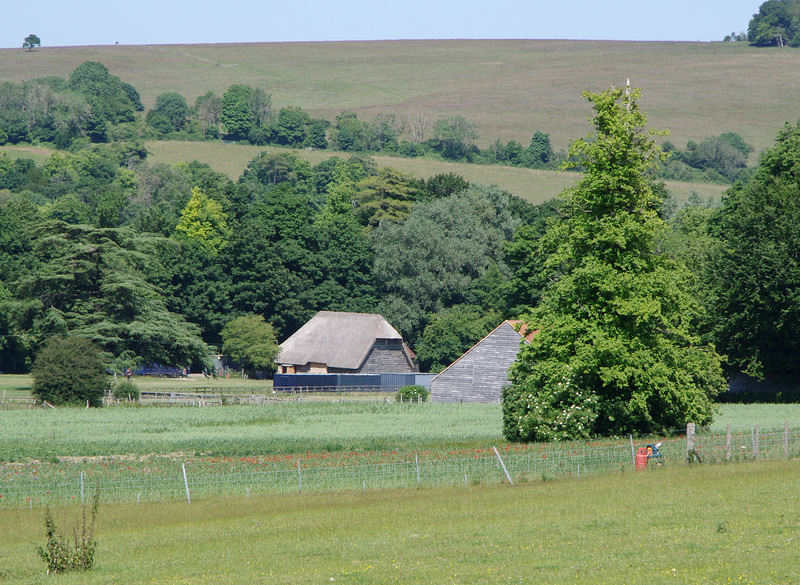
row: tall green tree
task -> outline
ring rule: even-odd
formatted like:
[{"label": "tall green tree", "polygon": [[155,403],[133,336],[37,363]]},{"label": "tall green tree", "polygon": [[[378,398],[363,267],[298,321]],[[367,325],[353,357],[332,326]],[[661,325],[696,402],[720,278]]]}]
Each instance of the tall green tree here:
[{"label": "tall green tree", "polygon": [[196,116],[200,124],[203,135],[207,138],[217,138],[219,135],[219,128],[223,106],[223,99],[210,91],[205,94],[198,97],[195,103]]},{"label": "tall green tree", "polygon": [[708,272],[712,294],[713,335],[733,367],[755,376],[784,377],[796,380],[800,370],[797,359],[800,348],[800,124],[786,126],[779,132],[774,146],[765,151],[752,180],[747,185],[737,184],[725,193],[722,206],[711,220],[710,232],[720,241]]},{"label": "tall green tree", "polygon": [[209,251],[211,255],[216,255],[227,243],[230,236],[230,229],[228,225],[227,217],[220,203],[206,194],[198,187],[193,187],[192,196],[181,214],[181,218],[175,229],[175,237],[179,240],[194,240]]},{"label": "tall green tree", "polygon": [[587,92],[583,94],[593,105],[595,130],[585,139],[577,139],[570,147],[571,161],[564,168],[580,165],[585,173],[576,187],[564,193],[566,219],[554,223],[546,236],[549,255],[544,266],[552,281],[537,307],[524,317],[531,328],[540,330],[528,346],[524,346],[510,372],[511,385],[503,393],[503,433],[511,441],[571,439],[598,434],[644,433],[679,428],[689,422],[708,424],[713,414],[713,397],[725,387],[719,357],[713,347],[702,345],[684,318],[695,302],[687,291],[687,270],[656,250],[659,233],[666,227],[655,211],[658,206],[649,175],[663,156],[646,127],[646,115],[638,109],[639,89],[609,89],[599,94]]},{"label": "tall green tree", "polygon": [[455,116],[447,118],[439,118],[434,125],[434,140],[437,149],[446,159],[461,160],[467,158],[477,150],[473,142],[478,138],[477,125],[461,116]]},{"label": "tall green tree", "polygon": [[160,290],[148,281],[146,275],[160,271],[155,247],[170,244],[166,240],[138,234],[127,228],[97,228],[50,220],[32,228],[32,245],[35,251],[29,256],[31,267],[10,285],[14,298],[8,309],[16,329],[41,341],[54,334],[86,337],[114,358],[129,350],[147,362],[184,366],[207,363],[209,349],[199,336],[197,327],[185,321],[183,317],[169,311]]},{"label": "tall green tree", "polygon": [[[68,81],[68,87],[82,94],[91,106],[92,115],[97,119],[99,123],[116,124],[134,121],[134,112],[138,110],[140,103],[138,93],[133,87],[121,81],[119,77],[112,75],[101,62],[86,61],[73,71]],[[100,128],[93,133],[100,138]],[[106,141],[102,138],[94,141]]]},{"label": "tall green tree", "polygon": [[252,376],[258,370],[274,371],[276,367],[275,360],[280,352],[275,330],[271,324],[265,321],[264,317],[260,315],[248,314],[236,318],[228,322],[222,330],[223,343],[222,348],[223,353],[229,356]]},{"label": "tall green tree", "polygon": [[227,91],[223,94],[220,120],[224,126],[225,132],[232,140],[243,140],[247,138],[251,126],[252,114],[250,103],[253,92],[252,88],[247,85],[236,84],[229,87]]},{"label": "tall green tree", "polygon": [[500,313],[475,305],[457,305],[443,309],[431,317],[415,347],[416,352],[421,371],[430,372],[439,372],[448,366],[500,324],[502,320]]},{"label": "tall green tree", "polygon": [[374,272],[383,292],[380,311],[413,344],[422,332],[428,315],[457,304],[470,303],[470,294],[483,275],[499,266],[501,275],[508,276],[503,260],[503,244],[510,239],[520,222],[507,211],[509,196],[495,187],[489,188],[473,185],[466,191],[426,203],[417,204],[403,223],[386,223],[376,231]]},{"label": "tall green tree", "polygon": [[412,184],[412,178],[389,167],[384,167],[375,175],[367,177],[358,182],[353,197],[355,208],[355,212],[361,221],[370,228],[378,227],[384,222],[401,222],[409,215],[419,194]]},{"label": "tall green tree", "polygon": [[184,97],[180,94],[176,92],[166,92],[158,95],[153,109],[147,114],[147,123],[159,130],[163,133],[176,132],[183,129],[188,120],[190,112],[188,105]]}]

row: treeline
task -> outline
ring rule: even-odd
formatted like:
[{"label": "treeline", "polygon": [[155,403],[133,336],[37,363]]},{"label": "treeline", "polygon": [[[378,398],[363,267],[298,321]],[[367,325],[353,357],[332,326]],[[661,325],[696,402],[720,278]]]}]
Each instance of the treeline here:
[{"label": "treeline", "polygon": [[[329,159],[314,166],[293,153],[255,156],[237,182],[198,163],[152,164],[139,144],[119,142],[53,155],[40,165],[0,153],[0,372],[26,372],[44,341],[52,335],[80,335],[92,340],[112,357],[118,370],[143,362],[200,366],[221,343],[223,327],[236,317],[262,314],[284,340],[319,310],[379,312],[398,328],[417,353],[423,371],[446,366],[501,321],[525,313],[552,283],[553,268],[540,238],[565,218],[558,199],[536,207],[495,187],[471,185],[453,173],[420,180],[359,157]],[[694,332],[726,354],[732,367],[755,375],[790,376],[797,373],[800,270],[800,185],[791,162],[800,148],[800,127],[787,126],[764,156],[752,179],[729,190],[720,206],[692,197],[680,207],[658,182],[653,185],[670,230],[660,236],[659,253],[669,255],[691,269],[692,311],[684,316]]]},{"label": "treeline", "polygon": [[[548,134],[536,130],[528,144],[497,139],[484,150],[475,145],[479,136],[477,124],[459,115],[434,119],[423,110],[414,110],[402,121],[395,114],[380,113],[367,122],[351,112],[342,112],[332,121],[312,117],[299,106],[273,109],[272,96],[263,89],[237,84],[231,86],[220,97],[211,91],[199,97],[191,107],[180,93],[172,91],[159,94],[153,107],[143,117],[135,114],[144,111],[137,89],[115,77],[99,62],[85,62],[66,79],[52,77],[15,84],[7,82],[0,85],[0,144],[39,143],[75,151],[94,143],[140,140],[221,140],[297,148],[329,149],[360,154],[381,153],[406,157],[429,157],[480,164],[497,164],[538,169],[558,169],[568,156],[564,151],[554,151]],[[698,142],[689,141],[683,151],[668,142],[663,145],[672,155],[668,163],[657,172],[660,178],[672,180],[732,183],[743,178],[747,171],[747,156],[754,149],[737,134],[730,132]]]},{"label": "treeline", "polygon": [[315,166],[291,153],[256,156],[236,182],[202,164],[152,165],[139,145],[119,142],[53,155],[41,164],[0,155],[0,371],[26,371],[42,343],[51,335],[87,336],[111,356],[120,371],[134,363],[149,362],[186,366],[203,364],[214,347],[220,347],[222,328],[237,316],[261,314],[277,328],[280,340],[290,335],[319,309],[382,313],[419,349],[423,367],[448,363],[464,342],[441,357],[438,341],[423,341],[426,327],[438,318],[461,319],[473,328],[476,314],[486,327],[515,310],[507,304],[504,287],[513,276],[503,250],[520,225],[534,225],[545,212],[497,188],[471,185],[456,175],[440,175],[423,181],[373,164],[368,158],[331,158]]}]

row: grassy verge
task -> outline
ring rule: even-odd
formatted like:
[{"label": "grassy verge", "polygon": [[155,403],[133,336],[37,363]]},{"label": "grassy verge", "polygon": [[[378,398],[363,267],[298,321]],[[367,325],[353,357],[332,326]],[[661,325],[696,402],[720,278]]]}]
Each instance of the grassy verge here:
[{"label": "grassy verge", "polygon": [[[552,584],[797,583],[800,576],[795,554],[800,525],[794,498],[800,486],[800,461],[693,468],[669,468],[656,473],[630,473],[514,486],[476,486],[430,490],[371,491],[180,503],[100,506],[96,568],[88,573],[58,577],[59,584],[126,583],[130,584],[285,583],[529,583]],[[50,583],[34,547],[44,542],[43,512],[15,510],[0,512],[4,530],[0,576],[4,583]],[[55,518],[59,525],[74,525],[78,508],[58,509]]]}]

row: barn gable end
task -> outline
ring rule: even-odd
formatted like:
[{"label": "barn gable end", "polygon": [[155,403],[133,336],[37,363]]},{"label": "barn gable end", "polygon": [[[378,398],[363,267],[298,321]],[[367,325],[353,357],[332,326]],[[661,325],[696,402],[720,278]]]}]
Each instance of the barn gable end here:
[{"label": "barn gable end", "polygon": [[513,321],[505,321],[431,381],[431,402],[464,402],[497,403],[501,400],[502,388],[510,383],[508,379],[508,369],[515,360],[523,339],[522,334],[515,329]]}]

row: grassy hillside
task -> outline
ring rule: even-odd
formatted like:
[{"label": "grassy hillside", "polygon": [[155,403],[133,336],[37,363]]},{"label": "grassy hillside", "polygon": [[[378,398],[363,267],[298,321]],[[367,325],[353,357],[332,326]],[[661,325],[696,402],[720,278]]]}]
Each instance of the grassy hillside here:
[{"label": "grassy hillside", "polygon": [[272,93],[274,106],[299,105],[314,115],[331,119],[342,110],[356,111],[365,120],[380,112],[394,113],[404,119],[413,108],[425,109],[434,117],[460,114],[478,123],[482,147],[499,138],[527,143],[536,129],[548,133],[556,149],[566,148],[570,140],[588,132],[589,107],[580,92],[624,84],[626,79],[643,90],[642,108],[649,113],[652,126],[669,129],[676,145],[729,131],[740,133],[758,151],[771,144],[782,123],[800,118],[800,103],[794,98],[800,81],[800,52],[787,49],[756,49],[744,43],[702,43],[563,41],[414,41],[67,47],[42,48],[30,53],[19,49],[0,50],[0,81],[16,81],[50,75],[66,76],[85,60],[97,60],[140,91],[145,107],[152,107],[158,94],[169,90],[181,92],[190,102],[210,89],[220,94],[234,82],[260,86]]}]

